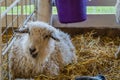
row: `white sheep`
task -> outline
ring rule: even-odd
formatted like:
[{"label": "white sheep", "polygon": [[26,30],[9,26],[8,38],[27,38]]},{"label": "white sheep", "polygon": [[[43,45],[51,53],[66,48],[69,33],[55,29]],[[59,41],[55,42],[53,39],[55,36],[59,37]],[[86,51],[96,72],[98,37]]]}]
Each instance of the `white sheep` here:
[{"label": "white sheep", "polygon": [[18,78],[31,78],[37,75],[43,74],[48,75],[58,75],[60,70],[66,65],[70,63],[76,63],[77,60],[75,52],[75,49],[70,39],[69,35],[51,26],[46,23],[37,21],[33,22],[28,22],[28,23],[25,28],[22,28],[18,30],[15,31],[19,33],[25,33],[15,37],[17,38],[16,40],[10,51],[9,57],[10,65],[9,64],[10,71],[10,75],[11,79]]},{"label": "white sheep", "polygon": [[115,7],[116,9],[116,15],[115,13],[117,23],[119,23],[120,25],[120,0],[117,0],[116,3]]}]

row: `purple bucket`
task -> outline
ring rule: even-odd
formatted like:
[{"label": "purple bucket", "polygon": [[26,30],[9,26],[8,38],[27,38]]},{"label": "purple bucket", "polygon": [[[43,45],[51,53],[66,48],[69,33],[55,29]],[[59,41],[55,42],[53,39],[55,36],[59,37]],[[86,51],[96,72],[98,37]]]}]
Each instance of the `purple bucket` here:
[{"label": "purple bucket", "polygon": [[87,19],[86,8],[87,4],[87,0],[56,0],[56,5],[58,13],[59,21],[62,23],[71,23],[85,21]]}]

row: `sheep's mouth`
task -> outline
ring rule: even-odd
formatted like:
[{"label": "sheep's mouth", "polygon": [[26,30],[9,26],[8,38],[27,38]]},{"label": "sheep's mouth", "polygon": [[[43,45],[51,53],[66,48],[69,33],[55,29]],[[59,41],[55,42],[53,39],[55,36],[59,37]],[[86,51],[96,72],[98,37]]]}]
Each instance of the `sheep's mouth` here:
[{"label": "sheep's mouth", "polygon": [[38,54],[39,53],[36,53],[30,52],[30,55],[34,58],[36,58]]},{"label": "sheep's mouth", "polygon": [[36,52],[35,54],[31,54],[33,58],[36,58],[38,54]]}]

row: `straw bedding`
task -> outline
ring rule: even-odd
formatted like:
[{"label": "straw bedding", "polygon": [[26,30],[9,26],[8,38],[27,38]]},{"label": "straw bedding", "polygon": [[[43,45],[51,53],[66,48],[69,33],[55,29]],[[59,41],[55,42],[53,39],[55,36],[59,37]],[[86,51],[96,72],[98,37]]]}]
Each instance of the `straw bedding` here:
[{"label": "straw bedding", "polygon": [[61,71],[60,75],[56,76],[45,76],[44,74],[38,75],[40,76],[35,76],[35,80],[75,80],[73,79],[77,76],[92,76],[96,75],[100,73],[104,75],[105,76],[107,80],[120,80],[120,60],[116,60],[114,57],[114,54],[117,50],[118,46],[120,43],[120,38],[118,37],[110,38],[105,36],[103,37],[93,37],[94,33],[95,32],[87,32],[89,33],[77,35],[72,38],[72,41],[76,49],[76,53],[78,58],[78,63],[74,64],[70,64],[64,67]]}]

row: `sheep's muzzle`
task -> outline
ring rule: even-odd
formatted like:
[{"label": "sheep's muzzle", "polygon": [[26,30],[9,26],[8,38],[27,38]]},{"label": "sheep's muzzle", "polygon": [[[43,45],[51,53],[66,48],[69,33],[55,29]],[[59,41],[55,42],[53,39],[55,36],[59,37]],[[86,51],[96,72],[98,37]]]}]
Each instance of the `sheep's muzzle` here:
[{"label": "sheep's muzzle", "polygon": [[34,51],[36,51],[36,49],[35,48],[31,49],[31,47],[29,50],[32,57],[35,58],[37,57],[38,53]]}]

